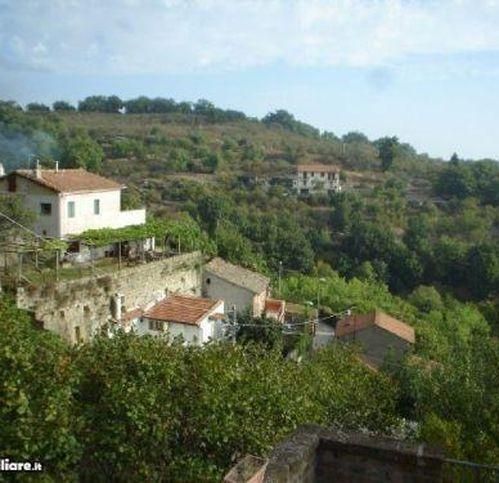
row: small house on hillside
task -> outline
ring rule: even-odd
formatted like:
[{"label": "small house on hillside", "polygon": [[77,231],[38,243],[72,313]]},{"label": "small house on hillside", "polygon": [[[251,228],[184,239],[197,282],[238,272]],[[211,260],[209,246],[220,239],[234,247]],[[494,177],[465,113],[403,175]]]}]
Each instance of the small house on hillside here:
[{"label": "small house on hillside", "polygon": [[352,315],[341,320],[337,323],[335,334],[338,341],[345,342],[355,342],[360,344],[364,351],[363,355],[367,361],[375,367],[380,367],[388,354],[396,360],[400,360],[403,356],[412,346],[415,342],[415,332],[413,327],[390,316],[377,310],[367,314],[360,314]]},{"label": "small house on hillside", "polygon": [[0,177],[0,193],[6,193],[19,196],[25,207],[37,215],[34,228],[38,235],[52,238],[67,239],[71,235],[77,235],[89,229],[112,228],[121,228],[132,225],[137,225],[145,223],[146,214],[145,209],[131,210],[121,210],[121,191],[124,187],[115,181],[81,169],[43,169],[38,165],[34,170],[17,170]]},{"label": "small house on hillside", "polygon": [[159,335],[167,333],[171,338],[182,337],[186,344],[193,345],[201,345],[211,340],[219,340],[223,335],[224,302],[220,300],[215,300],[185,295],[171,295],[157,303],[142,313],[135,323],[135,329],[139,335]]},{"label": "small house on hillside", "polygon": [[304,195],[320,193],[325,193],[330,194],[340,192],[342,189],[340,179],[340,170],[337,166],[318,164],[303,164],[296,166],[296,171],[293,176],[293,186],[297,193]]},{"label": "small house on hillside", "polygon": [[203,294],[209,298],[224,300],[226,313],[232,313],[234,309],[239,313],[249,308],[250,312],[253,317],[259,317],[264,314],[267,297],[269,293],[270,281],[268,277],[236,265],[227,262],[217,257],[205,265],[203,275]]}]

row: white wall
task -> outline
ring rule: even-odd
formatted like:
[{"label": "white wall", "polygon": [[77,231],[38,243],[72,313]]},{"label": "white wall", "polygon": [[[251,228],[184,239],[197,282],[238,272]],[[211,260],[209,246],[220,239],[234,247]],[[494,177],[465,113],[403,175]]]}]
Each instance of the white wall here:
[{"label": "white wall", "polygon": [[208,342],[211,339],[215,340],[220,336],[221,332],[220,328],[221,322],[217,319],[210,316],[224,313],[224,304],[222,302],[197,325],[186,324],[170,322],[163,322],[163,331],[149,330],[149,319],[143,318],[135,323],[134,329],[138,335],[148,335],[157,336],[167,334],[173,339],[181,336],[187,345],[201,345]]},{"label": "white wall", "polygon": [[[121,211],[121,189],[83,193],[57,193],[21,176],[16,176],[16,195],[20,196],[25,207],[34,213],[37,217],[34,223],[34,231],[43,236],[64,238],[70,235],[77,235],[88,229],[111,228],[118,228],[145,223],[146,217],[145,209]],[[40,203],[52,203],[52,215],[41,215]],[[72,200],[75,205],[75,216],[71,218],[68,215],[68,204]],[[8,192],[8,184],[6,179],[1,179],[0,184],[0,192]],[[94,202],[97,198],[100,202],[100,214],[94,214]]]},{"label": "white wall", "polygon": [[[145,223],[145,209],[139,210],[121,211],[121,190],[115,190],[111,191],[107,191],[87,193],[69,194],[62,194],[59,213],[61,221],[61,237],[65,237],[68,235],[79,234],[88,229],[109,228],[119,228],[132,225]],[[68,204],[71,200],[75,205],[75,215],[72,219],[68,215]],[[100,200],[100,214],[94,214],[94,200]]]},{"label": "white wall", "polygon": [[[44,187],[19,176],[16,176],[16,192],[8,192],[8,186],[7,179],[0,180],[0,192],[5,192],[20,197],[25,208],[32,212],[36,217],[33,224],[33,228],[35,232],[41,235],[51,237],[60,237],[60,232],[58,220],[59,206],[59,197],[57,193]],[[40,203],[50,203],[52,207],[51,215],[41,215]]]},{"label": "white wall", "polygon": [[341,191],[341,185],[339,175],[339,173],[333,173],[314,171],[312,176],[311,172],[307,172],[305,177],[303,172],[296,173],[293,181],[293,185],[297,190],[306,189],[310,192],[333,191]]}]

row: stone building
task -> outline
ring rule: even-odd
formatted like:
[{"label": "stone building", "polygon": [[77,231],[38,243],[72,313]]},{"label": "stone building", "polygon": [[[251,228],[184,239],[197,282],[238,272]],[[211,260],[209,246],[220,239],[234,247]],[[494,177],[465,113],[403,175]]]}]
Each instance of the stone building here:
[{"label": "stone building", "polygon": [[336,327],[335,334],[338,341],[345,342],[352,342],[359,343],[362,347],[364,352],[363,356],[368,363],[374,367],[380,367],[388,354],[395,360],[400,360],[415,342],[415,333],[414,328],[378,310],[366,314],[358,314],[347,317],[339,321]]},{"label": "stone building", "polygon": [[201,269],[202,257],[199,252],[193,252],[112,272],[107,275],[85,277],[74,280],[57,282],[52,284],[43,284],[17,289],[17,306],[30,312],[41,327],[58,334],[69,343],[86,342],[105,327],[121,326],[126,330],[133,326],[134,321],[139,320],[143,312],[165,298],[166,295],[180,293],[195,296],[201,296]]},{"label": "stone building", "polygon": [[340,179],[340,170],[337,166],[318,164],[304,164],[296,166],[296,170],[293,176],[293,188],[300,194],[304,195],[322,193],[330,194],[340,192],[342,189]]},{"label": "stone building", "polygon": [[234,310],[239,313],[249,308],[252,317],[260,317],[264,312],[270,284],[269,278],[260,274],[236,265],[227,262],[219,258],[215,258],[205,265],[203,273],[203,295],[210,298],[223,300],[225,304],[225,312],[229,314],[233,314]]}]

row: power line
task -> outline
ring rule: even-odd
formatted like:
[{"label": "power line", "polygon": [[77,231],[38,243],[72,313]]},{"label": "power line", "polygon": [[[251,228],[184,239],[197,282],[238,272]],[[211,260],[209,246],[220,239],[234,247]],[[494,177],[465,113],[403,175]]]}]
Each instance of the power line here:
[{"label": "power line", "polygon": [[1,216],[6,219],[10,222],[19,227],[38,238],[44,240],[45,238],[37,233],[21,224],[4,213],[0,211],[0,216]]}]

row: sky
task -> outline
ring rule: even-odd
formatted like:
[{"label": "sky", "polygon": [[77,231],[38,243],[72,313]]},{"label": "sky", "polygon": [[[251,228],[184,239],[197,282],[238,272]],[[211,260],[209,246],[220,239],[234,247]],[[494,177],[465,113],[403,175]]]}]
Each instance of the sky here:
[{"label": "sky", "polygon": [[394,134],[421,152],[447,159],[455,152],[465,159],[499,158],[499,0],[0,0],[0,99],[13,99],[23,104],[34,101],[49,103],[61,99],[73,102],[93,94],[116,95],[126,99],[141,95],[169,97],[190,102],[204,97],[221,107],[242,110],[248,115],[261,117],[270,111],[282,108],[288,110],[301,120],[339,135],[355,130],[363,132],[372,139]]}]

